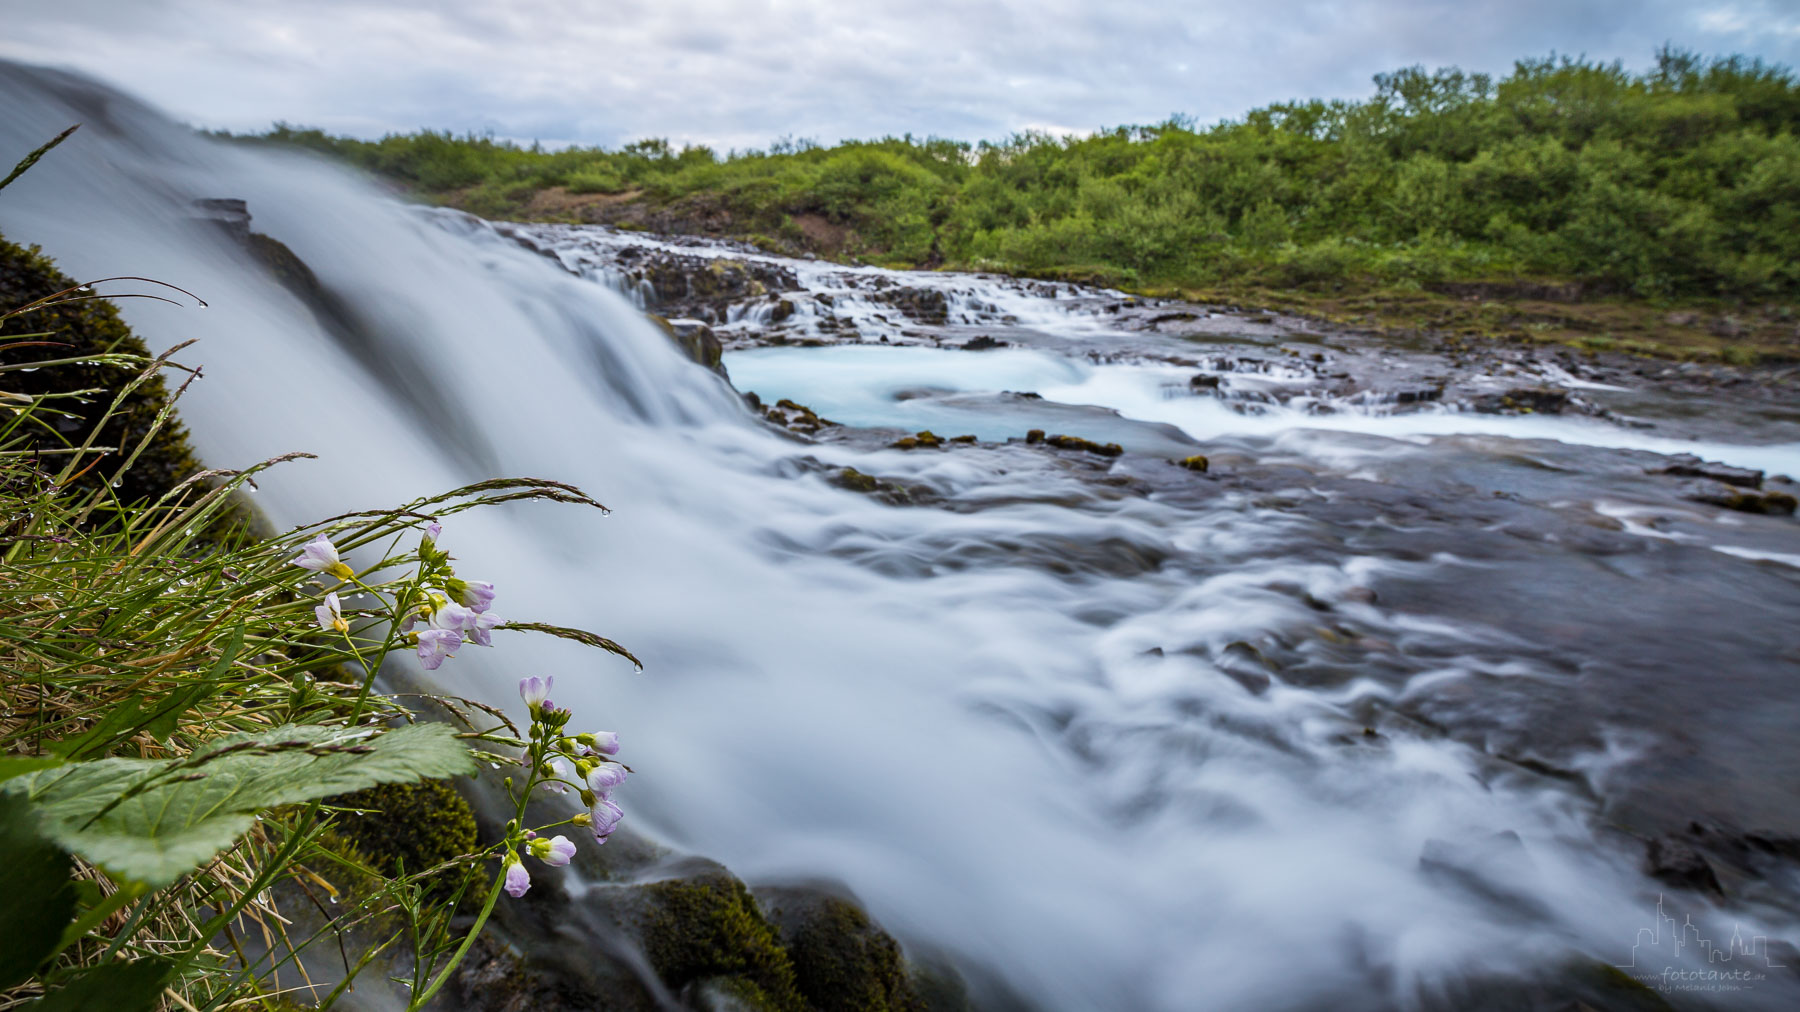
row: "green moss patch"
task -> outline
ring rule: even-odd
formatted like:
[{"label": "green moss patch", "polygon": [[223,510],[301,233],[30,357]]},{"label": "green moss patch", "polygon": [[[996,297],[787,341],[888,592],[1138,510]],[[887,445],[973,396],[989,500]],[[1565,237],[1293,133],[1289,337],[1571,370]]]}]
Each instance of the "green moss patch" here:
[{"label": "green moss patch", "polygon": [[807,1006],[798,987],[794,964],[744,884],[722,871],[646,885],[645,897],[651,907],[643,931],[644,952],[660,978],[674,991],[707,978],[732,976],[753,987],[738,994],[754,1007],[772,1010],[804,1010]]},{"label": "green moss patch", "polygon": [[[150,357],[150,352],[120,318],[115,306],[103,299],[87,298],[71,302],[64,301],[8,319],[0,336],[49,332],[49,337],[0,344],[0,365],[118,353]],[[47,449],[81,442],[103,417],[114,396],[134,375],[123,368],[74,364],[0,372],[0,391],[35,396],[98,388],[105,392],[89,396],[85,405],[66,398],[53,403],[70,416],[53,420],[56,436],[41,430],[27,430],[30,444]],[[172,416],[155,435],[116,490],[122,503],[153,499],[202,469],[183,428]],[[36,247],[25,248],[0,238],[0,312],[16,309],[80,284],[62,272]],[[96,444],[131,449],[143,440],[170,396],[162,377],[151,378],[131,393],[103,429]],[[91,484],[116,471],[124,456],[114,453],[80,479]],[[37,341],[54,341],[59,347],[19,347]]]}]

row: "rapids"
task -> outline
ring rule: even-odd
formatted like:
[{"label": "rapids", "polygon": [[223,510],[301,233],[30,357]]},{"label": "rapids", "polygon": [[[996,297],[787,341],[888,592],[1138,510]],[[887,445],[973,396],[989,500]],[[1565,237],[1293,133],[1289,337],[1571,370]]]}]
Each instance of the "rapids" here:
[{"label": "rapids", "polygon": [[[1441,407],[1402,413],[1340,397],[1328,414],[1279,401],[1250,412],[1191,395],[1182,366],[1087,356],[1110,339],[1107,294],[964,274],[907,281],[955,288],[976,313],[944,328],[1003,327],[1014,347],[979,353],[927,347],[748,348],[725,360],[738,389],[799,400],[852,426],[978,434],[981,446],[911,453],[885,448],[897,432],[829,430],[806,442],[765,425],[724,380],[684,359],[631,302],[656,299],[607,258],[627,238],[595,229],[490,224],[410,207],[349,172],[291,153],[211,142],[105,87],[53,71],[0,64],[0,149],[20,155],[74,121],[84,128],[0,197],[0,228],[82,278],[142,273],[205,296],[209,310],[126,299],[119,308],[154,349],[200,337],[180,358],[205,368],[180,410],[210,465],[244,464],[297,449],[320,455],[275,469],[256,498],[279,525],[402,500],[495,475],[541,475],[579,484],[614,510],[607,518],[537,506],[456,517],[441,542],[500,591],[497,611],[602,631],[645,659],[645,674],[557,642],[507,638],[441,668],[444,688],[513,707],[518,676],[554,672],[557,703],[622,734],[639,775],[621,792],[630,823],[756,880],[840,879],[906,943],[955,958],[987,1001],[1053,1009],[1468,1007],[1494,979],[1551,980],[1579,965],[1705,965],[1706,955],[1635,952],[1662,894],[1708,938],[1796,938],[1799,893],[1791,864],[1726,876],[1729,901],[1671,888],[1643,873],[1644,842],[1691,823],[1798,835],[1800,532],[1792,519],[1734,514],[1678,498],[1658,455],[1680,452],[1795,474],[1800,442],[1714,427],[1702,440],[1590,418],[1483,416]],[[255,228],[296,251],[340,309],[328,320],[265,275],[193,202],[210,196],[247,199]],[[903,507],[832,486],[832,469],[850,467],[931,490],[936,505]],[[1121,442],[1115,465],[1021,444],[1031,426]],[[1670,1000],[1792,1008],[1795,980],[1774,969],[1749,992]],[[791,261],[804,289],[851,289],[878,272]],[[863,339],[905,336],[870,303]],[[1196,451],[1214,460],[1204,477],[1168,463]],[[753,306],[720,326],[747,332],[767,323]],[[708,257],[751,254],[689,243]]]}]

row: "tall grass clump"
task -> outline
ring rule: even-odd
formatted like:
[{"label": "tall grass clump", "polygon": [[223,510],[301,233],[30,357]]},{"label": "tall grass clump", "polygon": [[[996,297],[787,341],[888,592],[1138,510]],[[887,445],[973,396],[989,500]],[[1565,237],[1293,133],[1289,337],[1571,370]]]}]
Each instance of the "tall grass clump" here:
[{"label": "tall grass clump", "polygon": [[[499,618],[492,585],[458,575],[453,557],[438,545],[445,522],[470,509],[527,499],[601,508],[578,488],[539,479],[496,479],[389,508],[346,514],[278,536],[261,536],[239,499],[260,472],[306,454],[292,454],[239,470],[198,470],[136,499],[122,494],[145,451],[173,421],[173,396],[143,426],[119,428],[115,416],[174,363],[172,356],[86,350],[72,359],[59,332],[31,326],[98,294],[73,285],[0,313],[0,537],[0,940],[0,1008],[146,1010],[330,1005],[372,964],[399,982],[407,1007],[420,1008],[440,990],[501,898],[529,889],[530,865],[566,865],[576,846],[551,828],[580,826],[602,844],[623,815],[610,796],[626,774],[613,732],[578,732],[547,697],[548,677],[520,680],[529,721],[523,730],[494,706],[429,695],[430,714],[381,690],[376,677],[392,665],[432,667],[511,630],[567,637],[631,658],[618,644],[583,631]],[[370,860],[355,842],[381,838],[381,817],[453,825],[469,811],[444,779],[471,776],[482,766],[504,769],[516,812],[487,847],[462,834],[466,849],[423,860]],[[575,792],[585,804],[553,827],[524,825],[525,802],[539,785]],[[371,812],[358,801],[387,785],[413,785],[411,806]],[[89,385],[18,384],[43,370],[81,368]],[[418,825],[391,826],[400,840],[418,837]]]}]

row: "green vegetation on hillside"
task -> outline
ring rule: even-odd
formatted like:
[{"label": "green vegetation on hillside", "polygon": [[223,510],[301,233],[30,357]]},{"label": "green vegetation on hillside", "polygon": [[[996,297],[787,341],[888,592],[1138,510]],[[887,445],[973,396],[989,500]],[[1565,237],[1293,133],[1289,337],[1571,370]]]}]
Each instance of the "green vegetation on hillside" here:
[{"label": "green vegetation on hillside", "polygon": [[1414,68],[1377,76],[1375,96],[1361,102],[1282,102],[1205,129],[1179,119],[1070,139],[1025,133],[995,144],[896,138],[823,147],[792,143],[722,157],[708,149],[645,140],[614,151],[578,147],[557,152],[429,131],[366,142],[278,125],[265,139],[320,149],[398,181],[425,197],[491,216],[613,220],[617,204],[647,205],[695,228],[894,264],[969,266],[1032,274],[1080,277],[1140,287],[1264,286],[1325,292],[1374,286],[1407,290],[1455,280],[1555,279],[1580,283],[1588,292],[1666,299],[1792,300],[1800,288],[1800,86],[1789,70],[1738,57],[1711,60],[1665,48],[1649,72],[1568,58],[1522,61],[1506,78]]}]

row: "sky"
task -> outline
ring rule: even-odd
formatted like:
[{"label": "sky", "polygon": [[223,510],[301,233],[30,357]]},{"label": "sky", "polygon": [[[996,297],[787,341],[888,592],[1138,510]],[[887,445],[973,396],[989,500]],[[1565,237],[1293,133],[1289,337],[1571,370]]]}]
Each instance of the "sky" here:
[{"label": "sky", "polygon": [[0,58],[78,69],[117,85],[197,126],[254,132],[279,121],[368,138],[427,127],[547,143],[616,145],[649,136],[724,149],[761,148],[783,137],[833,141],[905,134],[995,140],[1026,129],[1066,132],[1160,122],[1181,113],[1208,124],[1278,100],[1367,97],[1377,72],[1418,64],[1505,74],[1518,58],[1579,53],[1642,70],[1665,41],[1708,54],[1740,53],[1800,66],[1800,0],[939,0],[1,0]]}]

